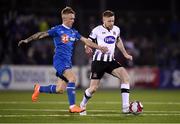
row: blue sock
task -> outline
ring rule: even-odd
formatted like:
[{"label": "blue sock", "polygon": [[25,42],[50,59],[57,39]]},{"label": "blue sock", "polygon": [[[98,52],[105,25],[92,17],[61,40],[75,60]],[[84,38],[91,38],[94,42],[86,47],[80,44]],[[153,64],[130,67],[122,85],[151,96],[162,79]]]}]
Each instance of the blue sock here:
[{"label": "blue sock", "polygon": [[74,105],[75,103],[75,83],[71,82],[70,81],[67,85],[67,90],[68,100],[70,105]]},{"label": "blue sock", "polygon": [[42,93],[56,93],[56,85],[49,85],[47,86],[40,86],[39,92],[40,91]]}]

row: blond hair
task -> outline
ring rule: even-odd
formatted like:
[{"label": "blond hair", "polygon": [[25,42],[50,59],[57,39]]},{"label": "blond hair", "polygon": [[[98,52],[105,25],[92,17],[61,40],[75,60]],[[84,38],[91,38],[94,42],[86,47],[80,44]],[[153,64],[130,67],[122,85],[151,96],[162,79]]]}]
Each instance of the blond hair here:
[{"label": "blond hair", "polygon": [[68,14],[75,14],[75,11],[70,7],[66,7],[61,11],[61,15]]}]

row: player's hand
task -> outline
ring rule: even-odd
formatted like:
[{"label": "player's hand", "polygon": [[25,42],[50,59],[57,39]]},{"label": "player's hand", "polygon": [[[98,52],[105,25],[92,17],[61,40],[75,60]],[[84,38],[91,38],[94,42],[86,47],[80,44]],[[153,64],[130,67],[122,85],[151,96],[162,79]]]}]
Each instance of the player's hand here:
[{"label": "player's hand", "polygon": [[132,61],[133,59],[133,57],[131,55],[127,54],[123,56],[125,57],[125,58]]},{"label": "player's hand", "polygon": [[104,53],[108,52],[108,48],[103,46],[100,46],[99,49],[99,51],[100,49],[102,53]]},{"label": "player's hand", "polygon": [[28,43],[28,40],[21,40],[20,42],[19,40],[18,46],[19,46],[23,43]]},{"label": "player's hand", "polygon": [[88,47],[89,46],[85,46],[85,52],[88,54],[92,54],[93,52],[92,48]]}]

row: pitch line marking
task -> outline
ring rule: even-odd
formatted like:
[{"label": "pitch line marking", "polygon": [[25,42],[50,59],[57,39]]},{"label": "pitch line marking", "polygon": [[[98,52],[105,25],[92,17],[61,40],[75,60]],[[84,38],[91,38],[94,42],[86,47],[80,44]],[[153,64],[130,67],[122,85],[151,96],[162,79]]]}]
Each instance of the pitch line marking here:
[{"label": "pitch line marking", "polygon": [[[164,105],[162,104],[169,105],[180,105],[180,102],[142,102],[143,104],[158,105]],[[62,102],[64,101],[59,102],[51,101],[52,102],[47,101],[43,101],[41,102],[37,102],[34,104],[68,104],[68,102]],[[10,102],[7,101],[5,102],[0,102],[0,104],[32,104],[32,102],[26,102],[12,101],[8,101]],[[103,102],[99,101],[97,102],[89,102],[89,104],[121,104],[121,102],[107,102],[101,101]]]},{"label": "pitch line marking", "polygon": [[[0,115],[0,118],[5,118],[3,117],[9,118],[16,117],[14,118],[19,117],[66,117],[73,116],[82,117],[79,115],[74,115],[66,114],[60,115],[56,114],[50,115],[37,115],[39,114],[35,115],[29,115],[31,114],[27,115],[23,114],[25,115]],[[123,115],[126,116],[135,116],[131,114],[126,115],[122,114],[89,114],[91,115],[86,115],[86,117],[111,117],[109,116],[114,117],[118,117]],[[180,114],[141,114],[138,116],[180,116]]]},{"label": "pitch line marking", "polygon": [[[64,109],[59,110],[55,109],[0,109],[0,110],[5,111],[36,111],[51,112],[68,112],[68,110]],[[145,113],[167,113],[174,114],[172,113],[176,114],[180,113],[180,111],[142,111]],[[119,113],[122,111],[118,110],[120,111],[116,110],[111,110],[105,109],[107,110],[101,109],[96,110],[92,109],[94,110],[90,109],[92,110],[88,110],[88,112],[104,112],[102,113],[107,112],[115,112]]]}]

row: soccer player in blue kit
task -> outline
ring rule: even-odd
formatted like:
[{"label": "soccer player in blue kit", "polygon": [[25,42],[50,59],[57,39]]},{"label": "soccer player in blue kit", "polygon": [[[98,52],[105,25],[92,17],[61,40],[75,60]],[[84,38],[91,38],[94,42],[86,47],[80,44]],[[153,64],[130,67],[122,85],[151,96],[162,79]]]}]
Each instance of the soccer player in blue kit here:
[{"label": "soccer player in blue kit", "polygon": [[41,93],[63,93],[66,88],[67,91],[68,99],[70,107],[69,108],[69,112],[74,113],[78,113],[83,111],[83,109],[76,105],[75,102],[75,86],[76,78],[74,73],[72,70],[72,53],[74,45],[75,42],[79,40],[83,41],[87,46],[101,50],[104,53],[108,51],[107,47],[99,46],[88,39],[80,35],[77,30],[73,29],[72,26],[74,22],[75,18],[75,13],[73,9],[69,7],[65,7],[61,12],[62,21],[62,25],[58,25],[45,32],[40,32],[36,33],[28,38],[24,40],[19,41],[19,42],[18,46],[23,43],[29,43],[30,41],[37,40],[50,36],[52,37],[54,42],[55,48],[55,53],[53,59],[53,65],[57,72],[55,76],[59,77],[56,85],[40,86],[39,84],[35,84],[34,89],[34,91],[32,95],[32,101],[35,102],[37,101],[40,92]]}]

